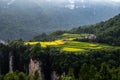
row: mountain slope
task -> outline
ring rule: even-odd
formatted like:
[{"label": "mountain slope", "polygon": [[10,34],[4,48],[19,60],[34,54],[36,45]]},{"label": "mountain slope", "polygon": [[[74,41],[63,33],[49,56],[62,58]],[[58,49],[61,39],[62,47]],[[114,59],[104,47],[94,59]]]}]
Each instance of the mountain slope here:
[{"label": "mountain slope", "polygon": [[[76,26],[83,25],[91,24],[104,20],[106,20],[119,13],[120,11],[120,7],[116,7],[114,6],[110,7],[101,5],[91,5],[84,7],[79,7],[74,9],[70,9],[64,6],[67,6],[62,4],[58,5],[57,6],[50,3],[38,4],[38,2],[34,2],[34,0],[1,0],[0,3],[0,39],[5,39],[3,40],[11,39],[9,40],[14,39],[21,38],[29,40],[30,39],[34,36],[43,32],[47,32],[48,33],[57,30],[67,30],[72,28]],[[42,2],[42,0],[38,0],[36,1]],[[14,2],[11,2],[12,1]]]},{"label": "mountain slope", "polygon": [[98,35],[97,36],[97,40],[98,42],[107,43],[113,45],[120,45],[120,14],[112,18],[107,21],[99,23],[98,23],[94,25],[83,27],[75,28],[70,31],[73,33],[90,33]]}]

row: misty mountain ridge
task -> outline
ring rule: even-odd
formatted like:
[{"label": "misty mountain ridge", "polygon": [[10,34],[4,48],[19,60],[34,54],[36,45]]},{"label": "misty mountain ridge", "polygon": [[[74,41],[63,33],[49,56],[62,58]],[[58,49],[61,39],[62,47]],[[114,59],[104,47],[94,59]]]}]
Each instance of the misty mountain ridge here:
[{"label": "misty mountain ridge", "polygon": [[[93,4],[81,3],[74,3],[67,2],[63,4],[62,3],[58,5],[48,1],[46,1],[46,3],[42,0],[1,0],[0,3],[0,39],[5,39],[3,40],[11,39],[9,40],[13,39],[22,38],[28,40],[32,38],[34,36],[41,33],[46,32],[48,33],[57,30],[68,30],[72,28],[77,27],[81,25],[88,25],[96,23],[102,21],[104,21],[114,16],[120,12],[120,8],[117,4],[115,5],[106,5],[108,6],[101,4],[97,5]],[[41,3],[43,4],[40,4]]]}]

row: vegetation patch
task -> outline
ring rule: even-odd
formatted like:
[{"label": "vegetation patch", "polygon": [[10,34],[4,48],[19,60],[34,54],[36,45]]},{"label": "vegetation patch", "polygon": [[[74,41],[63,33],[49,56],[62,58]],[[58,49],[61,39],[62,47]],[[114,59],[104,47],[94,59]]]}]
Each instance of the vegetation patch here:
[{"label": "vegetation patch", "polygon": [[106,45],[102,44],[97,44],[85,42],[71,41],[67,41],[66,43],[58,46],[59,47],[63,48],[62,49],[62,50],[72,52],[79,52],[84,51],[95,50],[107,48],[113,48],[113,46]]},{"label": "vegetation patch", "polygon": [[90,44],[89,46],[94,47],[98,46],[95,44]]},{"label": "vegetation patch", "polygon": [[65,47],[64,46],[63,51],[72,52],[77,52],[84,51],[84,49],[77,48],[73,48]]},{"label": "vegetation patch", "polygon": [[27,44],[32,45],[39,44],[43,47],[51,46],[55,46],[60,45],[65,43],[61,40],[54,40],[56,41],[46,42],[25,42],[26,45],[29,45]]},{"label": "vegetation patch", "polygon": [[26,42],[25,44],[33,45],[38,44],[42,44],[40,45],[44,48],[48,46],[54,46],[59,48],[63,51],[74,52],[80,52],[84,51],[95,50],[107,48],[113,48],[113,46],[111,46],[103,44],[94,43],[86,42],[74,41],[75,39],[80,37],[83,36],[87,36],[90,34],[75,34],[65,33],[61,35],[61,38],[54,41],[39,42]]}]

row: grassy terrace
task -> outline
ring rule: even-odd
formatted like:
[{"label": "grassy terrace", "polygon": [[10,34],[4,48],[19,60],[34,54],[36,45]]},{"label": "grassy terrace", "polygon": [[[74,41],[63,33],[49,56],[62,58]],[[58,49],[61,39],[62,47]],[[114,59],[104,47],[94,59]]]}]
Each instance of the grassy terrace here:
[{"label": "grassy terrace", "polygon": [[66,33],[62,35],[61,39],[49,42],[28,42],[24,43],[27,45],[28,44],[33,45],[37,44],[41,44],[42,47],[50,46],[54,46],[59,48],[63,51],[72,52],[80,52],[92,50],[95,50],[109,48],[117,48],[112,46],[101,44],[97,44],[93,43],[83,42],[74,41],[72,40],[81,36],[86,36],[89,34],[70,34]]},{"label": "grassy terrace", "polygon": [[112,48],[112,46],[105,45],[101,44],[97,44],[85,42],[69,41],[64,44],[59,46],[60,47],[61,47],[63,51],[76,52],[86,51],[98,49],[108,48]]}]

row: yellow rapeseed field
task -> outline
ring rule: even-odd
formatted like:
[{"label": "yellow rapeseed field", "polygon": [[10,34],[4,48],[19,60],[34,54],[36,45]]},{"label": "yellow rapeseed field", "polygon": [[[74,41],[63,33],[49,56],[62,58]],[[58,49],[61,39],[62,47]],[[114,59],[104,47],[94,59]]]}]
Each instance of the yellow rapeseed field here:
[{"label": "yellow rapeseed field", "polygon": [[89,46],[94,47],[98,45],[95,44],[89,44]]},{"label": "yellow rapeseed field", "polygon": [[72,41],[77,38],[69,38],[67,40]]},{"label": "yellow rapeseed field", "polygon": [[53,46],[55,46],[60,45],[65,43],[61,40],[54,40],[56,41],[46,42],[25,42],[25,45],[29,44],[30,45],[41,44],[42,47]]},{"label": "yellow rapeseed field", "polygon": [[25,42],[25,45],[29,45],[27,44],[32,45],[39,44],[41,42]]},{"label": "yellow rapeseed field", "polygon": [[73,48],[65,47],[64,46],[63,51],[73,52],[84,51],[84,49],[77,48]]}]

